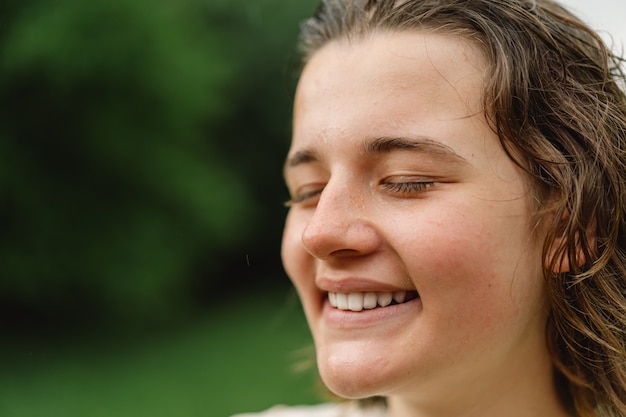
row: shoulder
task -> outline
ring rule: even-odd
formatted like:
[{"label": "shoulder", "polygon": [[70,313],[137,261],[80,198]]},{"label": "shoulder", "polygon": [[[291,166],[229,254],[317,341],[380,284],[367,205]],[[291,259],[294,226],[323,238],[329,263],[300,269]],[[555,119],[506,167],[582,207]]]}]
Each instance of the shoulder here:
[{"label": "shoulder", "polygon": [[386,413],[384,409],[380,407],[363,407],[355,402],[347,402],[343,403],[328,403],[311,406],[276,406],[271,408],[266,411],[260,413],[244,414],[237,415],[232,417],[386,417]]}]

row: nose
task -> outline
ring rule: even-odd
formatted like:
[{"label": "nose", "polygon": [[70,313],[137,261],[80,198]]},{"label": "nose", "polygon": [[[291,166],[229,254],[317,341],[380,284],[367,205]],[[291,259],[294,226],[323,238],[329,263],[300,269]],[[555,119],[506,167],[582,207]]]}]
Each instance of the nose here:
[{"label": "nose", "polygon": [[381,239],[372,218],[368,214],[368,206],[363,193],[355,192],[353,187],[343,187],[329,182],[321,193],[317,204],[302,233],[302,242],[306,250],[314,257],[327,260],[340,257],[362,256],[374,252],[380,245]]}]

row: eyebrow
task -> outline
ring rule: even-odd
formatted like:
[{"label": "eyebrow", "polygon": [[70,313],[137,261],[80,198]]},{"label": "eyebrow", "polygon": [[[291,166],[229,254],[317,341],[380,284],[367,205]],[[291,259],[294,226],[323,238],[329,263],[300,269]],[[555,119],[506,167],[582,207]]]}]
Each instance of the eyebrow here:
[{"label": "eyebrow", "polygon": [[316,161],[319,159],[316,152],[309,149],[304,149],[296,152],[290,157],[286,160],[285,164],[285,168],[290,167],[294,167],[303,164]]},{"label": "eyebrow", "polygon": [[380,137],[373,140],[363,143],[363,152],[368,155],[385,154],[400,150],[413,150],[433,156],[437,159],[446,160],[453,162],[467,162],[467,160],[454,151],[451,147],[433,139],[428,137],[421,136],[416,138],[398,137]]},{"label": "eyebrow", "polygon": [[[362,152],[366,155],[371,155],[388,154],[395,151],[404,150],[415,151],[433,156],[437,159],[444,160],[456,163],[467,163],[467,160],[454,151],[452,148],[440,142],[428,137],[421,136],[412,138],[402,137],[380,137],[367,141],[362,144]],[[303,149],[296,152],[285,161],[285,168],[295,167],[299,165],[319,161],[318,153],[311,149]]]}]

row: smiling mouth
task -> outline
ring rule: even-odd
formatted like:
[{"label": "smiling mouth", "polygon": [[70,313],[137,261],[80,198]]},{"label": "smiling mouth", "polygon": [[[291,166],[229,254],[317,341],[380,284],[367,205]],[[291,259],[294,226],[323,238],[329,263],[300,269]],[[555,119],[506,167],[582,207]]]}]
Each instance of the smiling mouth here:
[{"label": "smiling mouth", "polygon": [[396,292],[381,292],[347,293],[328,292],[328,299],[331,306],[337,309],[347,311],[355,311],[370,310],[378,308],[383,308],[394,305],[406,303],[415,299],[419,298],[419,294],[415,291],[400,291]]}]

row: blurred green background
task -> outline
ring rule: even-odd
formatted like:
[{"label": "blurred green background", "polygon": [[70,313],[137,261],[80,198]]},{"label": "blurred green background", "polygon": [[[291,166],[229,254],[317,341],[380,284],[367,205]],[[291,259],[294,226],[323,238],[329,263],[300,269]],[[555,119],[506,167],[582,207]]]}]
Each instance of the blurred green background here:
[{"label": "blurred green background", "polygon": [[236,412],[261,410],[275,403],[313,403],[321,400],[314,373],[310,367],[311,343],[298,301],[280,265],[279,248],[287,194],[280,174],[290,135],[291,103],[297,68],[296,42],[299,23],[316,9],[315,0],[1,0],[0,15],[0,417],[77,416],[228,416]]}]

